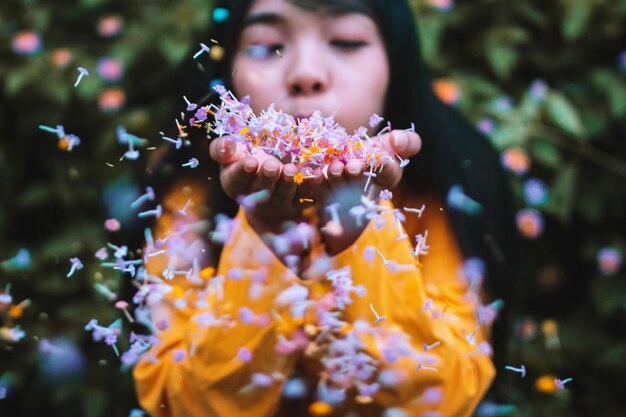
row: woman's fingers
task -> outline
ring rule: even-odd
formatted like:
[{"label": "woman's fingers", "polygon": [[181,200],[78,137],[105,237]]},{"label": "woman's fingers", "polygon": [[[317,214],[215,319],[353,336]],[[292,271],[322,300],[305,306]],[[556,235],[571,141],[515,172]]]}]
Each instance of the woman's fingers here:
[{"label": "woman's fingers", "polygon": [[278,205],[282,204],[285,208],[290,205],[291,205],[297,189],[297,185],[294,181],[294,177],[297,172],[297,167],[293,164],[287,164],[283,166],[282,173],[276,184],[275,191],[271,198],[272,203]]},{"label": "woman's fingers", "polygon": [[398,162],[396,161],[385,161],[382,170],[376,170],[376,177],[372,179],[379,185],[383,188],[394,188],[400,181],[402,177],[403,171]]},{"label": "woman's fingers", "polygon": [[345,173],[348,182],[352,185],[360,184],[364,177],[365,165],[361,160],[352,159],[346,164],[344,173]]},{"label": "woman's fingers", "polygon": [[276,158],[269,158],[262,162],[257,174],[255,178],[253,179],[250,192],[256,192],[265,189],[269,191],[271,195],[274,191],[275,186],[281,175],[281,164]]},{"label": "woman's fingers", "polygon": [[344,173],[345,167],[343,163],[339,161],[333,161],[329,166],[327,171],[328,183],[331,189],[336,185],[344,181],[345,181],[345,177]]},{"label": "woman's fingers", "polygon": [[304,184],[303,190],[306,194],[307,190],[309,194],[312,197],[313,203],[319,206],[324,205],[327,199],[327,197],[330,191],[326,177],[322,169],[318,168],[313,170],[313,174],[311,178],[307,178]]},{"label": "woman's fingers", "polygon": [[[386,134],[379,136],[380,140],[389,152],[397,155],[401,158],[408,158],[418,153],[421,147],[421,138],[414,131],[394,130]],[[370,179],[383,188],[394,188],[400,181],[402,177],[402,169],[398,160],[385,160],[382,166],[372,172],[376,175]]]},{"label": "woman's fingers", "polygon": [[242,195],[249,194],[251,187],[251,183],[255,177],[259,166],[258,161],[252,157],[246,157],[234,163],[222,167],[220,174],[220,181],[225,192],[228,196],[234,199]]},{"label": "woman's fingers", "polygon": [[230,164],[240,160],[244,157],[244,150],[242,146],[238,146],[230,137],[224,136],[212,140],[210,144],[210,157],[215,161],[222,165]]},{"label": "woman's fingers", "polygon": [[398,130],[394,130],[386,134],[381,135],[379,138],[384,143],[388,150],[403,158],[408,158],[418,153],[421,148],[421,139],[418,134],[412,131]]}]

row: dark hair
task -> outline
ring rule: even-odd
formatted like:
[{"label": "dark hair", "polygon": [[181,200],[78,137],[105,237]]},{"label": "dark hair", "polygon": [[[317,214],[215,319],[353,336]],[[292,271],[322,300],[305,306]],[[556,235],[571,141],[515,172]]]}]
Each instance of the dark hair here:
[{"label": "dark hair", "polygon": [[[482,212],[475,216],[449,207],[448,213],[464,258],[477,257],[485,262],[487,274],[485,287],[492,298],[501,298],[508,302],[514,285],[515,242],[516,238],[508,182],[495,151],[487,139],[476,130],[453,109],[443,104],[435,95],[421,55],[414,15],[406,0],[287,0],[298,6],[331,14],[339,14],[354,11],[366,14],[376,22],[386,46],[390,69],[390,81],[385,104],[385,117],[395,128],[407,128],[412,122],[423,141],[422,150],[406,168],[402,181],[406,187],[437,192],[445,198],[452,186],[460,185],[465,193],[482,206]],[[218,40],[225,50],[224,58],[206,71],[231,88],[232,62],[247,11],[254,0],[230,0],[218,6],[229,9],[229,16],[225,22],[214,22],[211,38]],[[506,309],[494,326],[495,361],[499,370],[503,365],[507,331]]]}]

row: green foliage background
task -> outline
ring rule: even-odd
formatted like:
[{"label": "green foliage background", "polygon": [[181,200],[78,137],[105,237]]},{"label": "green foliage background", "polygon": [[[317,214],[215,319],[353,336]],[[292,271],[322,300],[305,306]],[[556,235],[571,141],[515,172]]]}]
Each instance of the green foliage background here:
[{"label": "green foliage background", "polygon": [[[31,264],[22,270],[5,261],[0,269],[0,292],[9,290],[16,304],[28,298],[31,302],[20,318],[12,319],[0,309],[0,327],[21,327],[27,336],[15,343],[0,339],[0,385],[9,387],[5,399],[0,400],[0,416],[126,416],[136,405],[130,375],[108,347],[94,342],[83,327],[91,317],[108,324],[122,315],[93,286],[97,281],[116,291],[128,291],[121,277],[99,267],[93,253],[107,242],[125,243],[142,225],[106,201],[126,204],[142,192],[137,184],[145,170],[147,149],[138,161],[119,160],[125,148],[117,142],[116,129],[119,125],[156,146],[160,141],[158,131],[171,129],[173,118],[182,107],[181,96],[200,97],[204,91],[190,91],[189,77],[202,71],[191,57],[206,36],[212,2],[203,0],[67,1],[1,0],[0,9],[0,261],[12,258],[21,247],[30,250]],[[510,372],[506,399],[516,407],[498,410],[505,416],[614,416],[626,409],[623,385],[626,378],[626,275],[623,267],[610,277],[600,273],[596,258],[599,248],[610,246],[625,252],[626,170],[624,136],[626,132],[626,69],[619,67],[619,56],[626,48],[626,2],[618,0],[486,0],[458,1],[449,12],[437,8],[434,1],[414,0],[425,58],[434,78],[445,78],[460,88],[459,111],[476,124],[487,117],[497,126],[489,136],[501,152],[515,145],[527,151],[531,158],[530,172],[522,176],[510,175],[520,209],[528,205],[523,198],[523,182],[530,177],[540,178],[549,185],[549,199],[539,208],[545,219],[545,231],[537,239],[524,239],[511,340],[511,365],[525,364],[529,372],[526,379]],[[74,343],[84,357],[81,371],[53,374],[47,362],[59,359],[37,348],[42,338],[58,344]],[[106,55],[122,61],[126,75],[116,83],[104,82],[94,71],[97,59]],[[83,142],[70,153],[58,149],[55,135],[37,129],[38,125],[64,125],[67,132],[77,134]],[[16,34],[25,29],[41,36],[42,49],[34,55],[18,55],[11,46]],[[538,377],[551,374],[561,378],[572,377],[567,390],[552,394],[540,393],[533,386]],[[120,110],[104,112],[96,104],[103,90],[120,88],[127,98]],[[109,14],[119,15],[125,23],[119,35],[108,38],[97,35],[97,20]],[[52,63],[52,53],[58,48],[68,48],[74,58],[65,68]],[[546,319],[556,320],[559,345],[555,345],[541,327]],[[81,257],[86,267],[68,280],[69,257]],[[103,220],[115,216],[123,222],[120,233],[105,232]],[[529,87],[538,78],[548,85],[544,95],[536,97]],[[74,89],[78,65],[92,72]]]}]

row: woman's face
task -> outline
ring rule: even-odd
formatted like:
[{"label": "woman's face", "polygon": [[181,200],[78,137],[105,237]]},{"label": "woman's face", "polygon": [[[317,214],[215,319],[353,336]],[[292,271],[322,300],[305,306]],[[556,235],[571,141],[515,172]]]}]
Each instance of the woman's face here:
[{"label": "woman's face", "polygon": [[277,108],[296,117],[308,117],[316,110],[320,110],[324,116],[334,115],[335,120],[350,132],[360,126],[366,126],[372,113],[382,114],[389,80],[389,68],[384,44],[374,21],[364,14],[352,13],[336,16],[327,15],[299,8],[285,0],[256,0],[249,9],[233,64],[233,81],[235,90],[239,96],[250,95],[252,108],[257,114],[274,102]]}]

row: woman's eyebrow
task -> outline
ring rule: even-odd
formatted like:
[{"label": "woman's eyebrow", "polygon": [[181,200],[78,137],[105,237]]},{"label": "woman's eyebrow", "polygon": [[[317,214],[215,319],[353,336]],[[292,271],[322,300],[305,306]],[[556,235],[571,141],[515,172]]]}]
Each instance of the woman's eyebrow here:
[{"label": "woman's eyebrow", "polygon": [[257,24],[273,24],[273,25],[286,23],[286,19],[281,15],[276,13],[270,12],[262,12],[260,13],[254,14],[247,16],[244,20],[243,25],[243,29],[252,25]]}]

